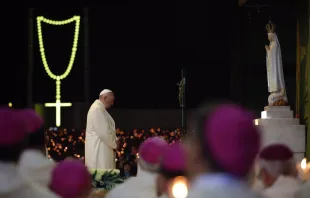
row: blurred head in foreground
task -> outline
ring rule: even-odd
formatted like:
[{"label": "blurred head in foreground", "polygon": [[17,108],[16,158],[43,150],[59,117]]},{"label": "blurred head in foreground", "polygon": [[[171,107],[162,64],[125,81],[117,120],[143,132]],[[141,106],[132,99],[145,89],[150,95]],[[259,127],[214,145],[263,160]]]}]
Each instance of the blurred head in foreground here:
[{"label": "blurred head in foreground", "polygon": [[50,184],[50,189],[59,196],[63,198],[88,198],[92,190],[91,180],[91,176],[84,164],[79,160],[73,159],[69,159],[58,163],[54,169],[52,173],[52,180]]},{"label": "blurred head in foreground", "polygon": [[0,151],[1,149],[0,156],[0,161],[4,162],[15,163],[18,161],[20,156],[26,145],[27,141],[27,137],[29,134],[26,128],[26,125],[24,117],[17,111],[10,108],[0,108]]},{"label": "blurred head in foreground", "polygon": [[28,136],[27,147],[27,148],[36,149],[40,150],[45,153],[45,141],[44,128],[43,126],[44,122],[42,118],[32,109],[25,109],[18,112],[23,116],[26,124],[26,129],[29,134]]},{"label": "blurred head in foreground", "polygon": [[259,177],[262,182],[266,188],[267,188],[273,185],[276,180],[281,176],[284,176],[293,177],[297,178],[298,174],[298,173],[295,160],[294,161],[293,153],[290,148],[285,145],[281,144],[273,144],[263,148],[259,155],[258,160],[258,164],[260,169],[259,172]]},{"label": "blurred head in foreground", "polygon": [[148,139],[142,143],[139,149],[139,153],[138,166],[139,166],[138,173],[138,175],[141,169],[145,171],[155,173],[158,171],[162,157],[169,145],[168,144],[164,139],[158,137],[154,137]]},{"label": "blurred head in foreground", "polygon": [[253,166],[254,161],[260,149],[260,134],[256,127],[253,125],[254,116],[247,110],[235,104],[215,104],[213,105],[206,105],[198,109],[195,115],[193,116],[191,124],[192,124],[188,139],[185,141],[185,145],[187,157],[187,174],[192,178],[207,172],[220,173],[225,173],[241,179],[245,179]]},{"label": "blurred head in foreground", "polygon": [[51,177],[51,172],[53,169],[54,165],[51,160],[46,159],[46,155],[45,138],[43,126],[44,121],[34,110],[30,109],[24,109],[17,112],[23,117],[26,124],[25,130],[28,132],[26,146],[24,151],[21,155],[19,161],[18,166],[21,172],[26,176],[30,178],[33,182],[38,183],[46,187],[49,185]]},{"label": "blurred head in foreground", "polygon": [[[184,184],[186,185],[188,184],[184,183],[183,184],[184,190],[181,185],[181,189],[175,189],[175,180],[185,176],[185,154],[184,149],[181,144],[177,143],[175,143],[170,146],[164,154],[162,160],[157,178],[157,194],[160,198],[164,193],[170,197],[174,190],[178,190],[180,191],[185,190],[187,193],[187,188]],[[179,181],[180,184],[183,181]]]}]

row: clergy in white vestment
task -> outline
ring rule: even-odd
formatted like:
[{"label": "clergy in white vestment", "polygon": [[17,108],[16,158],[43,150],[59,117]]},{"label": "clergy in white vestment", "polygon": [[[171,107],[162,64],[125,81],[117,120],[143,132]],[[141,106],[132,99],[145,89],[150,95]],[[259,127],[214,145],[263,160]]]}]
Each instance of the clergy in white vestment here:
[{"label": "clergy in white vestment", "polygon": [[115,123],[113,119],[106,109],[112,107],[114,100],[114,93],[110,90],[104,89],[100,94],[98,99],[92,104],[88,112],[87,119],[86,133],[85,146],[85,162],[86,166],[90,169],[115,169],[116,164],[115,159],[115,149],[117,149],[117,140],[116,136]]},{"label": "clergy in white vestment", "polygon": [[263,197],[270,198],[295,198],[295,194],[299,189],[301,184],[298,178],[298,172],[296,166],[296,161],[294,160],[293,153],[290,148],[285,145],[281,144],[273,144],[264,148],[259,155],[258,163],[260,168],[259,175],[261,180],[265,187],[262,191]]},{"label": "clergy in white vestment", "polygon": [[282,61],[281,49],[279,41],[277,35],[275,31],[275,25],[270,21],[266,26],[266,28],[268,32],[268,38],[270,42],[269,46],[265,46],[267,55],[266,62],[267,67],[267,71],[268,91],[272,94],[270,94],[268,99],[269,105],[274,106],[286,106],[288,101],[285,86],[284,75]]},{"label": "clergy in white vestment", "polygon": [[198,109],[191,122],[191,129],[193,132],[188,135],[188,139],[184,143],[187,160],[187,165],[186,170],[191,184],[189,191],[188,198],[250,198],[258,197],[258,195],[252,191],[247,180],[247,176],[251,170],[260,148],[260,133],[253,123],[254,116],[244,108],[234,104],[207,104]]},{"label": "clergy in white vestment", "polygon": [[105,198],[157,198],[156,187],[156,175],[159,169],[161,160],[164,153],[168,147],[168,143],[164,140],[158,137],[154,137],[146,140],[142,143],[139,149],[138,170],[137,177],[132,177],[128,179],[122,184],[118,185],[110,191],[108,193]]},{"label": "clergy in white vestment", "polygon": [[10,109],[0,109],[0,150],[1,150],[0,155],[0,198],[57,198],[57,196],[46,188],[42,188],[35,185],[30,181],[24,178],[20,173],[19,169],[17,165],[19,157],[23,151],[25,143],[27,142],[27,136],[31,133],[27,129],[24,117],[18,112]]},{"label": "clergy in white vestment", "polygon": [[295,198],[309,198],[310,192],[310,181],[308,181],[304,184],[303,184],[297,192]]},{"label": "clergy in white vestment", "polygon": [[46,149],[45,144],[44,130],[43,126],[44,122],[42,118],[32,109],[28,109],[26,110],[21,110],[20,113],[24,114],[25,121],[27,125],[27,131],[32,132],[28,137],[28,139],[26,148],[21,155],[19,161],[18,166],[21,173],[25,178],[30,180],[36,184],[34,185],[42,185],[42,187],[47,188],[50,182],[51,172],[55,164],[50,160],[46,158],[45,153]]},{"label": "clergy in white vestment", "polygon": [[258,176],[260,175],[258,175],[259,169],[259,167],[257,163],[255,163],[255,164],[252,171],[251,172],[251,179],[250,184],[252,188],[255,192],[260,192],[264,189],[264,185],[261,180],[260,180]]},{"label": "clergy in white vestment", "polygon": [[182,192],[186,194],[188,189],[187,188],[187,183],[182,183],[185,185],[184,188],[179,189],[179,192],[174,192],[174,187],[178,184],[174,184],[175,179],[179,177],[185,177],[185,166],[186,161],[185,156],[185,152],[183,146],[179,143],[175,143],[170,146],[164,154],[160,165],[159,172],[157,178],[157,193],[158,197],[165,198],[171,198],[175,197],[173,193],[178,193]]},{"label": "clergy in white vestment", "polygon": [[53,170],[52,172],[52,176],[50,185],[50,189],[62,198],[89,198],[92,191],[92,181],[91,176],[87,168],[81,160],[75,159],[66,159],[66,160],[59,162]]}]

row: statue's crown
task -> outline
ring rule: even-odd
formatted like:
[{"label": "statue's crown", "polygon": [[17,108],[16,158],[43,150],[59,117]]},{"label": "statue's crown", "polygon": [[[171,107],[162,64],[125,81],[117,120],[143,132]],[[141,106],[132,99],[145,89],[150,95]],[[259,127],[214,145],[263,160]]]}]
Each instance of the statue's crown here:
[{"label": "statue's crown", "polygon": [[275,33],[276,25],[270,21],[269,22],[266,26],[266,31],[267,29],[268,33]]}]

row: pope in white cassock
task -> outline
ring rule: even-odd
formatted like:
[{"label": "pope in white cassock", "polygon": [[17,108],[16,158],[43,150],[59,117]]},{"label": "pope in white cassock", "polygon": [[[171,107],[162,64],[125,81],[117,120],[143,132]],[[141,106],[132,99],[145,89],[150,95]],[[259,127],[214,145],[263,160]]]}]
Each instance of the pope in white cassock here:
[{"label": "pope in white cassock", "polygon": [[115,169],[115,150],[118,144],[117,141],[115,127],[115,123],[113,119],[106,109],[110,108],[113,105],[115,97],[112,91],[105,88],[100,94],[98,99],[92,104],[88,112],[87,119],[86,133],[85,150],[85,162],[86,166],[90,169]]},{"label": "pope in white cassock", "polygon": [[286,93],[284,77],[283,66],[282,62],[281,49],[280,45],[275,29],[276,26],[271,22],[269,22],[266,26],[266,28],[268,32],[268,38],[270,42],[269,46],[266,45],[265,47],[267,55],[266,61],[267,69],[268,91],[271,93],[268,99],[268,101],[270,106],[286,106],[288,101]]}]

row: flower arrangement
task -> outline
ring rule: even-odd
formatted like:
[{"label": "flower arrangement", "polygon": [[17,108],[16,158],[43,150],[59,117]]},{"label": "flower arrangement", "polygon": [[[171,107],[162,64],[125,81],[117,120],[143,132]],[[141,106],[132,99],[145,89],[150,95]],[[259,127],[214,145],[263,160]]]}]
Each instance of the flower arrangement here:
[{"label": "flower arrangement", "polygon": [[120,175],[120,171],[117,169],[111,169],[109,170],[90,170],[90,172],[92,176],[92,187],[95,189],[103,189],[106,191],[108,191],[115,187],[118,184],[120,184],[124,182],[124,181]]}]

